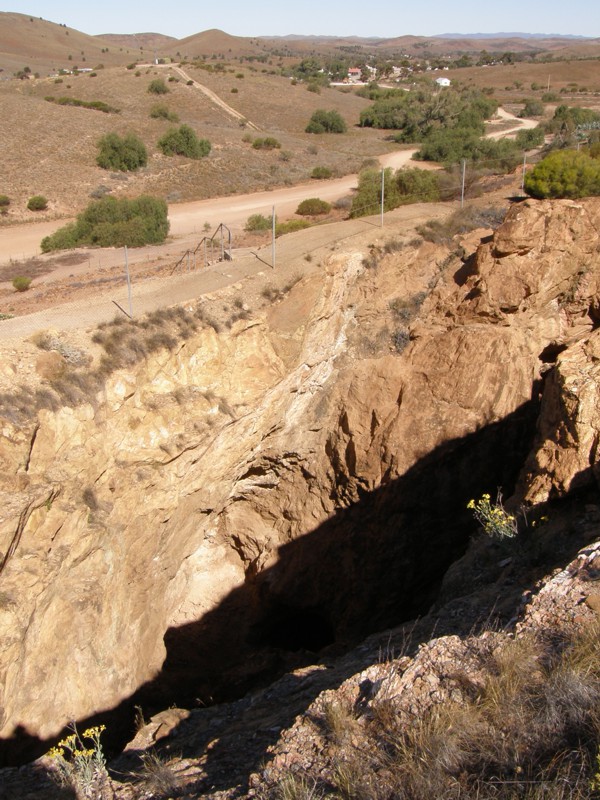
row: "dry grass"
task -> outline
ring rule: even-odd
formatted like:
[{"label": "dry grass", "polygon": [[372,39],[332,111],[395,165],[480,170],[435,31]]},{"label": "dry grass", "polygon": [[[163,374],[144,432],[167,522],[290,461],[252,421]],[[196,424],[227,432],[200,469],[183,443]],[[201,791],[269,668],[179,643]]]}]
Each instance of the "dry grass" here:
[{"label": "dry grass", "polygon": [[[355,127],[361,110],[369,101],[328,88],[319,97],[279,76],[246,69],[243,82],[235,77],[239,67],[227,66],[225,74],[213,74],[186,64],[187,74],[209,87],[244,116],[258,123],[265,134],[278,136],[287,159],[280,159],[278,152],[258,151],[242,141],[244,130],[239,123],[169,68],[142,70],[140,76],[124,67],[106,67],[91,80],[88,75],[65,76],[61,85],[49,78],[35,81],[7,81],[0,83],[0,101],[3,109],[0,132],[4,146],[2,191],[12,199],[5,222],[35,218],[25,209],[27,198],[33,191],[49,198],[49,209],[42,218],[71,215],[81,210],[100,185],[116,195],[155,194],[172,202],[260,190],[308,180],[317,163],[343,175],[357,169],[363,156],[380,154],[390,149],[382,133]],[[155,145],[170,123],[148,116],[157,99],[146,91],[148,84],[155,76],[178,78],[167,84],[170,90],[166,98],[170,110],[214,145],[210,157],[198,161],[163,156]],[[98,138],[111,131],[121,134],[132,131],[144,141],[149,151],[148,167],[131,174],[105,172],[95,164]],[[341,112],[351,127],[346,136],[316,137],[304,133],[304,128],[313,111],[324,104]],[[47,103],[43,97],[49,96],[69,95],[85,101],[99,100],[122,110],[118,115],[99,114],[91,110]],[[308,152],[311,146],[317,145],[318,153]],[[231,95],[231,87],[238,87],[238,94]]]},{"label": "dry grass", "polygon": [[596,796],[591,787],[597,770],[596,758],[600,741],[600,626],[596,621],[580,633],[545,639],[529,637],[511,641],[501,647],[491,643],[478,645],[477,658],[481,669],[477,680],[459,671],[446,677],[450,691],[426,713],[414,713],[398,707],[393,699],[375,697],[361,716],[343,715],[332,699],[323,709],[323,726],[330,731],[330,781],[313,782],[329,797],[338,800],[432,800],[488,800],[588,798]]},{"label": "dry grass", "polygon": [[[91,358],[88,354],[62,341],[59,336],[46,332],[35,336],[36,343],[41,349],[57,351],[64,357],[66,367],[48,379],[47,384],[39,388],[22,386],[14,391],[0,394],[0,415],[16,423],[21,423],[33,419],[38,410],[45,408],[55,410],[63,406],[75,406],[88,402],[95,402],[96,396],[110,374],[119,369],[132,367],[153,353],[162,350],[172,351],[194,335],[200,327],[220,327],[206,313],[200,303],[193,313],[180,306],[157,310],[137,320],[116,317],[113,322],[99,325],[92,337],[92,342],[101,348],[101,355],[96,366],[90,366]],[[230,408],[222,413],[233,413]],[[245,315],[247,311],[237,312]]]},{"label": "dry grass", "polygon": [[478,228],[487,228],[496,229],[502,222],[505,215],[505,209],[495,206],[483,207],[469,206],[457,211],[449,217],[443,220],[434,219],[417,228],[418,232],[423,239],[438,244],[449,244],[457,234],[463,234]]},{"label": "dry grass", "polygon": [[175,796],[180,788],[180,782],[177,776],[167,758],[163,758],[159,754],[150,752],[142,755],[142,768],[138,776],[139,779],[146,791],[151,793],[151,797],[161,800]]}]

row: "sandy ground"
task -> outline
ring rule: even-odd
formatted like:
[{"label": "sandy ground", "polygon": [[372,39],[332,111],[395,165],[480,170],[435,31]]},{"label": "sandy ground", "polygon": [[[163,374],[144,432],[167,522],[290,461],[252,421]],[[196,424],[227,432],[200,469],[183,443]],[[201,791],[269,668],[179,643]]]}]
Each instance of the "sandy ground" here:
[{"label": "sandy ground", "polygon": [[[204,224],[208,223],[213,231],[222,222],[233,231],[241,231],[250,215],[260,213],[269,216],[274,206],[278,216],[292,216],[301,200],[316,196],[331,203],[351,193],[358,183],[358,175],[349,175],[342,178],[324,181],[314,181],[305,184],[268,191],[169,205],[170,236],[180,238],[202,234]],[[0,229],[0,264],[24,259],[40,254],[40,240],[72,220],[63,219],[50,222],[23,224]],[[416,150],[412,149],[388,154],[379,158],[382,166],[397,169],[407,164]],[[130,253],[132,261],[146,258],[145,248]]]},{"label": "sandy ground", "polygon": [[[250,214],[260,213],[270,215],[274,206],[276,215],[284,217],[292,215],[300,202],[307,198],[317,196],[329,202],[334,202],[351,193],[357,187],[358,175],[348,175],[343,178],[319,181],[268,191],[169,205],[169,214],[171,238],[183,238],[203,233],[203,224],[208,223],[213,230],[222,222],[233,231],[241,231]],[[0,264],[32,257],[40,253],[39,245],[42,239],[70,221],[63,219],[58,221],[17,225],[0,229]],[[520,129],[534,127],[538,124],[536,120],[520,119],[502,109],[498,109],[498,122],[504,126],[502,130],[488,133],[491,139],[509,136]],[[410,162],[417,148],[411,148],[384,155],[378,158],[382,167],[401,168]],[[130,254],[133,262],[146,259],[147,254],[143,248]],[[514,127],[506,129],[506,121],[514,121]],[[427,164],[421,163],[419,168],[428,168]]]},{"label": "sandy ground", "polygon": [[[28,293],[16,293],[9,282],[0,283],[0,311],[13,317],[0,320],[0,340],[15,341],[43,329],[73,330],[86,328],[113,319],[116,314],[132,312],[134,316],[165,306],[210,295],[231,286],[245,295],[247,281],[273,286],[322,266],[329,252],[345,243],[367,237],[375,241],[385,236],[414,232],[415,226],[435,217],[443,217],[453,211],[453,204],[418,204],[402,207],[386,214],[383,223],[379,216],[321,224],[277,239],[274,252],[268,235],[244,240],[243,227],[248,217],[253,213],[271,214],[273,207],[280,218],[292,215],[301,199],[316,196],[332,202],[351,193],[357,183],[357,175],[350,175],[340,179],[316,182],[264,192],[170,205],[171,236],[165,245],[140,248],[126,252],[122,249],[84,249],[39,257],[42,268]],[[12,253],[37,256],[40,237],[63,224],[65,220],[9,227],[0,231],[0,262]],[[221,260],[219,247],[212,253],[200,250],[196,257],[181,257],[187,248],[193,249],[204,234],[205,222],[214,230],[222,221],[232,230],[234,245],[231,260]],[[381,166],[397,168],[407,164],[415,151],[411,148],[380,157]],[[535,125],[534,121],[521,121],[501,110],[498,122],[504,136],[519,128]],[[125,257],[132,282],[131,303],[126,281]],[[516,122],[513,130],[505,127],[510,119]]]}]

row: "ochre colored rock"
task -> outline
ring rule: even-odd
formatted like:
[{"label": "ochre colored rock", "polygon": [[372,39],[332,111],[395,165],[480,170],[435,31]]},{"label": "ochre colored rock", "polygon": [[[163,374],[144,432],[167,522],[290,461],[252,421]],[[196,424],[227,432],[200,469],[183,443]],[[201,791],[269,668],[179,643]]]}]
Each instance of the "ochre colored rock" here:
[{"label": "ochre colored rock", "polygon": [[[503,227],[465,261],[429,245],[384,256],[375,270],[365,268],[362,252],[350,248],[331,256],[321,276],[296,285],[281,305],[220,335],[206,327],[171,353],[158,352],[136,367],[114,373],[93,403],[39,413],[28,428],[0,419],[0,641],[0,736],[10,736],[19,725],[41,738],[55,735],[67,722],[113,707],[160,674],[168,645],[174,661],[160,676],[164,682],[180,683],[179,662],[189,659],[197,675],[197,697],[224,691],[272,668],[291,631],[306,633],[299,650],[355,636],[417,611],[430,600],[430,587],[466,543],[469,533],[466,503],[476,493],[514,482],[532,444],[540,394],[544,394],[538,435],[518,491],[530,503],[596,478],[599,343],[592,310],[597,302],[600,200],[583,201],[525,202],[512,208]],[[397,298],[414,300],[404,318],[393,312]],[[402,353],[395,347],[398,332],[412,336]]]}]

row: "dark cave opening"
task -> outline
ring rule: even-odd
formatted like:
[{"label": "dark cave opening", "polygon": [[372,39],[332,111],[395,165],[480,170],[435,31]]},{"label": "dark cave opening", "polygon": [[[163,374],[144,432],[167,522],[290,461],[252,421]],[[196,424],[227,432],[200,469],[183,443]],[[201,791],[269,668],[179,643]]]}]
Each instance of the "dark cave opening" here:
[{"label": "dark cave opening", "polygon": [[[264,686],[285,673],[343,652],[366,636],[427,613],[435,601],[445,572],[464,552],[475,525],[466,504],[469,499],[502,487],[506,497],[510,496],[534,435],[538,408],[537,396],[508,417],[459,439],[446,442],[427,455],[404,475],[362,496],[353,504],[340,510],[317,529],[279,547],[277,562],[266,570],[252,575],[202,618],[164,633],[167,656],[159,674],[114,708],[86,720],[78,721],[78,725],[105,723],[110,731],[109,750],[115,753],[133,737],[136,707],[141,707],[145,718],[172,706],[194,708],[237,699]],[[20,764],[42,755],[54,742],[23,734],[3,743],[3,765]]]}]

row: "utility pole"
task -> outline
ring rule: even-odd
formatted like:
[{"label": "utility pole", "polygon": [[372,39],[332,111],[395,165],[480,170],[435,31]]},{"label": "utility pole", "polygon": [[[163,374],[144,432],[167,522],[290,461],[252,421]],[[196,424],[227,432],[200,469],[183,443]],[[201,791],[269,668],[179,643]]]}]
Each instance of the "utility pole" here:
[{"label": "utility pole", "polygon": [[128,263],[128,259],[127,246],[124,247],[125,259],[125,266],[126,276],[128,291],[129,313],[130,318],[133,319],[132,304],[132,296],[130,275],[129,270]]},{"label": "utility pole", "polygon": [[381,181],[381,226],[383,229],[384,221],[384,204],[385,182],[385,170],[382,166]]},{"label": "utility pole", "polygon": [[275,269],[275,240],[276,224],[275,209],[274,205],[272,208],[272,268]]}]

